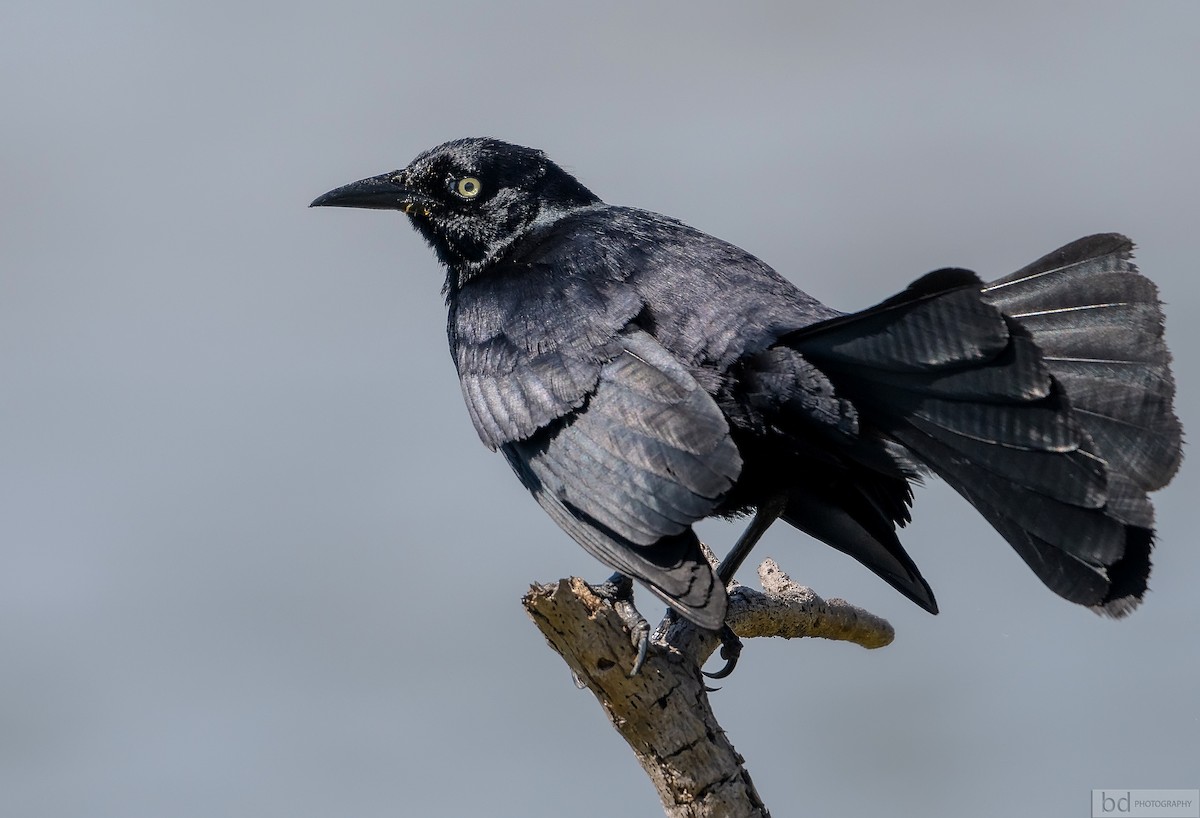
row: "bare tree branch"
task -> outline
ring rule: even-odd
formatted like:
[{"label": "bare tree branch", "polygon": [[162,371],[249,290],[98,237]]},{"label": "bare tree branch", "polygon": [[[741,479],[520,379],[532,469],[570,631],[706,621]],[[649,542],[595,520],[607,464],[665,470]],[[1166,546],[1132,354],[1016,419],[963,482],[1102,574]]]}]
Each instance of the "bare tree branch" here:
[{"label": "bare tree branch", "polygon": [[[645,665],[637,676],[628,676],[636,655],[635,638],[612,606],[578,578],[532,587],[522,603],[553,649],[565,659],[580,685],[593,692],[616,729],[628,743],[656,788],[668,818],[733,818],[769,815],[742,762],[711,710],[700,667],[719,643],[715,635],[680,619],[656,637]],[[731,589],[728,623],[740,637],[780,636],[786,638],[809,636],[850,641],[871,649],[890,644],[895,633],[888,622],[842,600],[823,600],[809,589],[796,584],[769,559],[758,568],[763,592],[737,585]]]}]

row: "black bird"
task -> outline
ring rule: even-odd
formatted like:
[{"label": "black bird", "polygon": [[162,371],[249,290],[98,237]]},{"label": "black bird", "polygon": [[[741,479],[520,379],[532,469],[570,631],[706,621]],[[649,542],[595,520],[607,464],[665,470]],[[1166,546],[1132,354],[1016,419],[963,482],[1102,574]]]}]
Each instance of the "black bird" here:
[{"label": "black bird", "polygon": [[[401,210],[445,265],[449,340],[469,414],[484,445],[500,451],[546,512],[590,553],[622,575],[639,579],[683,616],[707,630],[724,628],[727,582],[762,532],[777,518],[850,555],[930,613],[938,612],[932,591],[896,537],[896,528],[909,522],[913,481],[928,472],[942,477],[987,519],[1052,591],[1071,601],[1118,618],[1133,610],[1146,592],[1154,534],[1153,508],[1146,494],[1167,484],[1181,460],[1181,426],[1172,409],[1174,386],[1156,287],[1131,262],[1132,242],[1118,234],[1091,235],[989,284],[965,269],[938,269],[874,307],[848,315],[819,303],[751,254],[660,214],[606,204],[541,152],[491,139],[462,139],[425,151],[406,168],[346,185],[317,198],[311,205]],[[753,513],[754,521],[715,573],[704,558],[691,524],[706,517]]]}]

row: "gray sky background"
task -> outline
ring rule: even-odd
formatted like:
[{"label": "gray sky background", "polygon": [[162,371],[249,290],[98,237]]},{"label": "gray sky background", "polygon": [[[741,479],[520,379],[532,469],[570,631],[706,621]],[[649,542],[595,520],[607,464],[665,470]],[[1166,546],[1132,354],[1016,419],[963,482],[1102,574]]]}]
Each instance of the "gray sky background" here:
[{"label": "gray sky background", "polygon": [[[1083,234],[1118,229],[1139,242],[1138,263],[1162,287],[1185,427],[1200,427],[1197,249],[1200,179],[1200,6],[1194,3],[940,4],[583,4],[5,2],[0,10],[0,742],[0,814],[28,818],[656,814],[653,791],[589,694],[578,691],[517,604],[529,581],[608,573],[555,528],[471,430],[445,346],[440,269],[397,214],[305,209],[320,192],[407,163],[418,151],[455,136],[491,135],[544,148],[606,200],[668,213],[753,251],[812,293],[843,310],[870,306],[936,266],[962,265],[996,278]],[[940,484],[921,489],[905,542],[937,593],[943,614],[927,616],[849,559],[790,530],[776,529],[758,551],[825,596],[842,596],[891,619],[899,637],[882,652],[826,643],[753,643],[714,705],[774,815],[1086,816],[1091,788],[1200,788],[1200,567],[1196,470],[1191,462],[1156,500],[1161,529],[1151,596],[1132,619],[1109,622],[1055,598],[966,504]],[[737,529],[712,523],[701,534],[722,551]]]}]

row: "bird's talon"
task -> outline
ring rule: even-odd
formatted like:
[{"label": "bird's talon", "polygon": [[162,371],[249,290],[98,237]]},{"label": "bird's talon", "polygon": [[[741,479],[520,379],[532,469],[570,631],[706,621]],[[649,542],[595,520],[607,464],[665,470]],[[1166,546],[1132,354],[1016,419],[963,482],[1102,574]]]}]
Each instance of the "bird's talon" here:
[{"label": "bird's talon", "polygon": [[719,633],[722,644],[719,656],[725,660],[725,664],[720,670],[713,672],[701,671],[706,678],[716,679],[727,678],[733,671],[737,665],[743,646],[741,641],[728,625],[724,625]]},{"label": "bird's talon", "polygon": [[636,640],[638,649],[638,653],[629,675],[630,678],[637,676],[644,664],[648,654],[649,642],[650,644],[648,623],[646,623],[646,628],[640,631],[640,636]]}]

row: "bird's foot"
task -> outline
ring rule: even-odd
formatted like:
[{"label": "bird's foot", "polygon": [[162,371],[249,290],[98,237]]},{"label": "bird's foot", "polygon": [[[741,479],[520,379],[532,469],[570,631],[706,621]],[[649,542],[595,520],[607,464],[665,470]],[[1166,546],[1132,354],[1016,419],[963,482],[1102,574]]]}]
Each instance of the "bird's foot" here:
[{"label": "bird's foot", "polygon": [[739,638],[728,625],[723,625],[719,633],[722,645],[720,652],[721,657],[727,663],[720,670],[713,672],[703,671],[703,675],[712,679],[720,679],[728,677],[735,668],[743,648],[743,644]]},{"label": "bird's foot", "polygon": [[[710,673],[702,670],[702,674],[708,678],[719,679],[728,677],[734,671],[743,648],[743,643],[733,630],[726,624],[717,633],[721,642],[720,657],[725,660],[725,664],[720,670]],[[668,641],[668,634],[675,625],[680,623],[681,618],[677,611],[669,608],[660,623],[653,637],[654,642]],[[699,628],[693,623],[684,621],[684,627]],[[714,692],[720,688],[706,687],[707,692]]]},{"label": "bird's foot", "polygon": [[633,583],[631,578],[616,572],[606,582],[591,587],[597,595],[609,601],[615,611],[631,633],[631,641],[637,649],[637,655],[629,675],[633,677],[639,673],[647,657],[650,640],[650,627],[648,622],[635,607],[633,601]]}]

